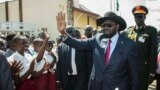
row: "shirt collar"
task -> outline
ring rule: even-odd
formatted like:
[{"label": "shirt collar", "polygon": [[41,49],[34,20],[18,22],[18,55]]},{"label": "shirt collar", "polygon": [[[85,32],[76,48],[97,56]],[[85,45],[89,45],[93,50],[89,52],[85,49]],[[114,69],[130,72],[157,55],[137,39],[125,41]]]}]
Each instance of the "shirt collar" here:
[{"label": "shirt collar", "polygon": [[[119,37],[118,31],[110,40],[111,40],[112,43],[117,42],[117,41]],[[104,38],[100,41],[105,42],[106,42],[110,39],[109,38]]]},{"label": "shirt collar", "polygon": [[117,42],[118,38],[119,38],[119,34],[117,33],[110,39],[112,43],[113,42]]},{"label": "shirt collar", "polygon": [[146,26],[144,25],[143,25],[139,27],[136,25],[135,27],[136,29],[140,28],[138,29],[142,29]]}]

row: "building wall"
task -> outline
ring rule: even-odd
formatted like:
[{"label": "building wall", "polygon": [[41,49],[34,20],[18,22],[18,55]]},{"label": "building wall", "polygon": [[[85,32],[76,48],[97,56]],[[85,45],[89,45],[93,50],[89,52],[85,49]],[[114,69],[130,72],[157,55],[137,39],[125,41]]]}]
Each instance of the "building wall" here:
[{"label": "building wall", "polygon": [[87,15],[84,14],[76,11],[74,11],[74,26],[77,27],[82,28],[87,25]]},{"label": "building wall", "polygon": [[4,3],[0,3],[0,22],[4,22],[6,17],[5,14],[6,16],[5,11],[5,4]]},{"label": "building wall", "polygon": [[[74,11],[74,25],[75,27],[79,27],[79,28],[83,29],[87,26],[85,25],[88,25],[88,23],[87,14],[82,13],[77,11]],[[92,17],[89,17],[89,25],[94,26],[93,27],[95,30],[97,26],[96,25],[96,19]]]},{"label": "building wall", "polygon": [[[51,39],[52,39],[56,40],[54,39],[58,36],[59,32],[57,31],[56,16],[59,11],[62,11],[66,13],[67,10],[66,6],[67,0],[22,0],[22,8],[23,18],[23,22],[28,24],[32,24],[36,26],[37,26],[39,31],[42,29],[40,28],[48,28],[49,33],[50,31]],[[10,21],[19,21],[19,4],[18,0],[11,2],[9,2],[9,17]],[[0,21],[5,21],[5,7],[3,2],[1,5],[0,3]],[[35,34],[37,34],[36,32]]]},{"label": "building wall", "polygon": [[91,26],[93,26],[94,29],[97,29],[96,19],[92,17],[89,17],[89,22]]},{"label": "building wall", "polygon": [[9,2],[8,4],[9,8],[8,6],[9,16],[9,21],[14,21],[19,22],[19,4],[18,0],[17,0],[13,2]]}]

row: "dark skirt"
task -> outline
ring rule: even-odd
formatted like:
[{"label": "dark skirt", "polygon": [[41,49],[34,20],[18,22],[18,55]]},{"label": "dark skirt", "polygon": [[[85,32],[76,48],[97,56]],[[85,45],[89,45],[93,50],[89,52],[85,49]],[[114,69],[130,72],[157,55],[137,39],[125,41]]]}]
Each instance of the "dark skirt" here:
[{"label": "dark skirt", "polygon": [[34,80],[36,89],[34,90],[56,90],[56,78],[55,73],[53,74],[49,72],[50,73],[42,74],[38,77],[35,79]]},{"label": "dark skirt", "polygon": [[24,80],[21,84],[16,90],[35,90],[36,89],[35,86],[34,81],[30,79],[25,79],[27,80]]}]

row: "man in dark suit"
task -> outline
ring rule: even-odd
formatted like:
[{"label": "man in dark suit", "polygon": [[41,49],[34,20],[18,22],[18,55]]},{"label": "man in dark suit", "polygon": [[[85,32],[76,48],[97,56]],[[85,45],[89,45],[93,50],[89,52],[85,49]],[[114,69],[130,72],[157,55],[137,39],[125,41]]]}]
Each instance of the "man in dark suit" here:
[{"label": "man in dark suit", "polygon": [[59,12],[57,17],[57,26],[58,30],[61,34],[63,37],[63,42],[68,45],[78,50],[93,50],[93,67],[90,79],[90,83],[89,88],[91,90],[138,90],[139,88],[139,81],[138,77],[139,65],[139,61],[137,52],[137,45],[131,40],[127,38],[120,35],[119,36],[119,31],[123,31],[126,27],[126,23],[124,19],[122,17],[118,16],[113,12],[109,12],[105,13],[104,17],[97,19],[97,25],[100,25],[102,29],[103,33],[99,33],[94,37],[88,40],[81,41],[73,38],[65,32],[66,27],[65,18],[65,14],[61,12]]},{"label": "man in dark suit", "polygon": [[13,86],[11,74],[9,66],[7,62],[6,55],[5,57],[4,52],[0,51],[0,90],[13,90]]},{"label": "man in dark suit", "polygon": [[[88,64],[87,67],[88,71],[87,69],[88,73],[88,80],[89,78],[92,70],[93,64],[93,55],[92,57],[93,53],[92,55],[92,50],[87,50],[86,55]],[[84,35],[87,37],[85,38],[84,39],[92,38],[93,36],[93,27],[89,25],[87,25],[84,30]]]},{"label": "man in dark suit", "polygon": [[93,35],[93,27],[89,25],[87,25],[84,30],[84,34],[87,38],[91,38]]},{"label": "man in dark suit", "polygon": [[148,10],[145,6],[137,5],[139,6],[135,6],[132,11],[136,24],[135,26],[130,26],[125,33],[127,37],[128,37],[136,42],[139,48],[140,58],[140,79],[140,86],[141,86],[139,90],[148,90],[148,85],[153,81],[156,71],[157,63],[156,65],[157,59],[157,29],[152,26],[146,25],[145,23],[146,15],[148,14]]},{"label": "man in dark suit", "polygon": [[[57,75],[57,80],[58,80],[60,85],[63,90],[87,90],[88,81],[87,76],[87,62],[85,54],[86,54],[85,51],[83,51],[77,50],[69,46],[64,43],[63,43],[59,46],[58,47],[58,56],[57,73],[56,71]],[[79,31],[74,29],[73,27],[68,27],[66,31],[73,37],[78,38],[76,39],[80,39],[80,33]]]}]

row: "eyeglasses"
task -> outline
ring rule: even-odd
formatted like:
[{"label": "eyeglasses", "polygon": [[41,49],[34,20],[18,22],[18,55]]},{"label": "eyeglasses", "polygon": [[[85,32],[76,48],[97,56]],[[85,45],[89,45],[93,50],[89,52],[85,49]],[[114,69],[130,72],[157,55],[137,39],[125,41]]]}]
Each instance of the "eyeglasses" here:
[{"label": "eyeglasses", "polygon": [[101,26],[102,28],[107,27],[113,27],[114,24],[115,26],[115,23],[110,23],[112,24],[108,23],[103,24]]}]

